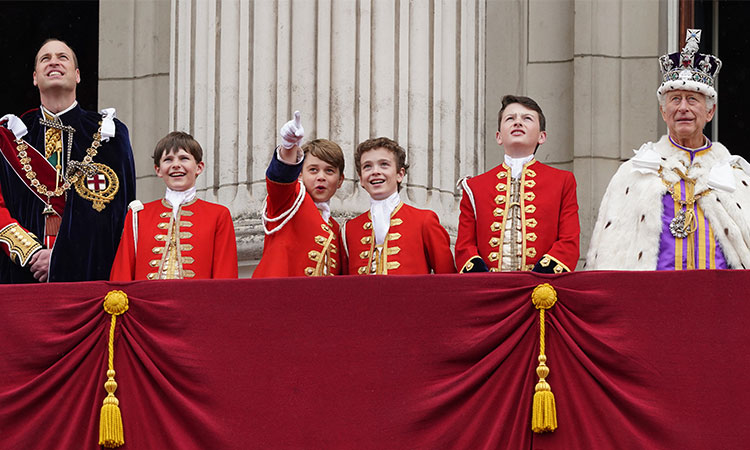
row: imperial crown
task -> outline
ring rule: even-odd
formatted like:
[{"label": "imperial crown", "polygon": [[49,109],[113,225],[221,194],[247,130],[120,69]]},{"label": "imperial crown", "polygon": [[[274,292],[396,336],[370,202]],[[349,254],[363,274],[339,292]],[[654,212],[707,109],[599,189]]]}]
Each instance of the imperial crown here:
[{"label": "imperial crown", "polygon": [[712,99],[716,99],[716,92],[714,80],[722,66],[721,60],[713,55],[698,53],[701,36],[701,29],[688,29],[686,35],[686,44],[682,51],[664,55],[659,58],[660,67],[662,74],[662,82],[657,91],[657,96],[660,97],[670,90],[687,90],[701,93]]}]

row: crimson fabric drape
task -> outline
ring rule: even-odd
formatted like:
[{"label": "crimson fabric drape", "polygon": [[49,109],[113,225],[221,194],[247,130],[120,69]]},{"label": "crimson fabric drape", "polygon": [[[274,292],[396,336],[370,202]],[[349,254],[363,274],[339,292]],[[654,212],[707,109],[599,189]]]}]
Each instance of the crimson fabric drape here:
[{"label": "crimson fabric drape", "polygon": [[[550,276],[531,274],[479,274],[427,276],[385,276],[212,281],[208,280],[117,283],[99,282],[0,286],[0,448],[97,448],[99,412],[105,393],[109,316],[102,309],[103,296],[111,289],[122,289],[129,296],[130,310],[118,318],[114,360],[126,449],[354,448],[359,449],[465,448],[552,449],[668,449],[745,448],[750,420],[744,377],[750,365],[742,355],[750,334],[745,319],[750,312],[745,291],[750,282],[747,271],[697,271],[689,272],[589,272]],[[529,300],[533,288],[546,281],[555,286],[559,301],[546,313],[548,379],[557,400],[558,431],[541,435],[532,434],[530,424],[539,341],[538,312]]]}]

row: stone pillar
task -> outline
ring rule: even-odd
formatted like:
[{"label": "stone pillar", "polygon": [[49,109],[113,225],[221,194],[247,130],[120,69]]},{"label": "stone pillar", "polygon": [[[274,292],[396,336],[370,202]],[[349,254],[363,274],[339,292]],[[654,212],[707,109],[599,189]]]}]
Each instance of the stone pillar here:
[{"label": "stone pillar", "polygon": [[137,178],[137,197],[144,202],[154,200],[164,194],[164,184],[154,175],[154,167],[151,155],[156,142],[170,131],[169,104],[170,3],[165,1],[100,0],[99,83],[99,108],[116,107],[117,117],[128,126],[133,149]]},{"label": "stone pillar", "polygon": [[566,170],[573,171],[573,138],[575,127],[575,117],[570,113],[573,108],[574,86],[573,48],[574,28],[574,0],[531,0],[528,7],[529,15],[528,43],[527,92],[542,106],[547,122],[547,141],[538,149],[536,157],[539,161]]},{"label": "stone pillar", "polygon": [[487,43],[486,151],[485,160],[487,169],[502,161],[502,149],[493,141],[501,95],[509,93],[528,95],[539,102],[547,119],[548,141],[538,149],[537,157],[540,161],[575,173],[578,185],[579,214],[581,223],[581,259],[585,256],[601,198],[611,177],[622,162],[645,141],[658,139],[660,122],[655,94],[659,77],[656,59],[664,42],[665,5],[656,0],[615,0],[602,2],[587,0],[489,0],[487,7]]},{"label": "stone pillar", "polygon": [[573,170],[573,149],[574,117],[571,113],[573,106],[574,68],[574,0],[512,0],[506,1],[492,0],[487,3],[487,41],[488,45],[486,75],[487,79],[486,102],[486,144],[485,167],[488,169],[502,162],[504,150],[495,142],[495,133],[498,128],[498,113],[503,95],[510,94],[529,96],[539,103],[546,117],[548,138],[535,155],[539,161],[567,170]]},{"label": "stone pillar", "polygon": [[281,0],[277,1],[201,0],[173,0],[171,7],[172,26],[169,65],[169,127],[190,131],[204,147],[208,170],[199,180],[199,191],[204,198],[227,205],[235,218],[240,258],[251,264],[260,257],[263,238],[259,218],[265,191],[264,173],[277,140],[277,129],[291,117],[295,108],[301,111],[307,138],[326,137],[340,144],[346,155],[346,182],[332,203],[334,216],[351,217],[369,208],[366,192],[358,185],[353,162],[354,147],[362,140],[380,135],[394,138],[407,150],[410,167],[401,196],[414,206],[436,210],[447,229],[455,234],[460,194],[455,188],[457,178],[484,170],[477,155],[483,154],[484,132],[484,0],[434,0],[357,2],[353,0]]},{"label": "stone pillar", "polygon": [[575,82],[573,106],[575,121],[574,145],[575,153],[575,174],[577,179],[581,224],[581,258],[585,257],[601,200],[610,179],[621,163],[633,155],[633,149],[638,149],[644,142],[658,140],[661,120],[655,92],[659,84],[658,57],[665,27],[660,27],[661,4],[656,0],[623,0],[600,2],[577,0],[575,4]]},{"label": "stone pillar", "polygon": [[401,196],[415,206],[434,209],[451,234],[455,235],[460,194],[453,185],[460,176],[478,174],[502,161],[502,149],[493,141],[501,95],[512,92],[537,98],[547,115],[549,138],[537,155],[541,161],[576,172],[582,233],[581,254],[585,254],[600,200],[614,170],[643,142],[656,139],[664,130],[654,95],[659,79],[657,56],[666,52],[670,5],[656,0],[616,0],[601,2],[586,0],[199,0],[101,0],[99,106],[116,106],[120,118],[129,126],[136,159],[139,199],[148,201],[163,195],[163,183],[154,175],[150,154],[156,141],[173,128],[193,133],[205,149],[208,170],[199,179],[200,196],[230,206],[237,228],[239,252],[248,272],[260,256],[263,237],[258,214],[265,194],[264,173],[280,126],[299,108],[308,138],[327,136],[345,149],[347,181],[331,203],[336,217],[350,217],[368,208],[367,194],[358,185],[352,157],[356,144],[367,138],[384,135],[398,140],[407,150],[411,167]]},{"label": "stone pillar", "polygon": [[487,3],[486,20],[488,25],[486,29],[487,38],[486,65],[485,117],[485,153],[475,155],[487,170],[503,162],[503,150],[496,142],[495,134],[498,129],[498,119],[497,114],[501,106],[501,99],[505,94],[528,95],[533,97],[534,93],[527,92],[528,52],[528,0],[491,0]]}]

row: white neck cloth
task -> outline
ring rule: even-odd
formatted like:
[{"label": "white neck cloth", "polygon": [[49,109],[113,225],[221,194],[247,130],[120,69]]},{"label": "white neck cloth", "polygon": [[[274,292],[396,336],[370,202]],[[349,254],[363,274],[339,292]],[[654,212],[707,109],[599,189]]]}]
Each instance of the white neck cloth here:
[{"label": "white neck cloth", "polygon": [[324,202],[315,202],[315,204],[325,222],[328,223],[331,216],[330,204],[329,200]]},{"label": "white neck cloth", "polygon": [[166,200],[172,205],[173,218],[177,219],[177,214],[179,207],[183,204],[191,201],[195,198],[196,194],[196,187],[194,186],[184,191],[174,191],[167,187],[165,196]]},{"label": "white neck cloth", "polygon": [[525,164],[532,160],[535,156],[532,154],[524,157],[518,158],[511,157],[506,154],[504,157],[504,161],[507,166],[511,169],[511,178],[518,178]]},{"label": "white neck cloth", "polygon": [[371,206],[370,210],[373,224],[373,228],[377,245],[382,245],[384,242],[390,226],[390,217],[394,210],[401,202],[401,201],[398,191],[387,198],[383,200],[375,200],[371,198]]}]

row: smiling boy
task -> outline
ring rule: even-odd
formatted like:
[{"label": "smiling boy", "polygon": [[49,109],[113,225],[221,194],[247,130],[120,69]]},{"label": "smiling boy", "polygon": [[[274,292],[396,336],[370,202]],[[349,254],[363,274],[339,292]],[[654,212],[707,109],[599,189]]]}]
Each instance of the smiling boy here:
[{"label": "smiling boy", "polygon": [[507,95],[502,100],[502,107],[499,112],[496,140],[505,150],[504,163],[481,175],[461,180],[463,194],[460,206],[459,226],[455,248],[457,266],[464,272],[535,271],[545,273],[560,273],[574,270],[579,256],[579,225],[575,178],[572,173],[550,167],[537,161],[534,156],[537,148],[546,141],[545,118],[539,106],[532,98]]},{"label": "smiling boy", "polygon": [[371,274],[409,274],[456,273],[448,234],[433,211],[418,209],[402,203],[399,192],[408,167],[405,151],[393,140],[381,137],[367,140],[359,144],[355,153],[355,162],[361,185],[371,197],[371,210],[347,222],[342,233],[349,261],[347,273],[364,275]]},{"label": "smiling boy", "polygon": [[156,175],[163,180],[166,186],[165,198],[144,205],[137,201],[133,202],[125,220],[125,227],[110,276],[110,280],[140,280],[198,278],[237,278],[238,270],[235,234],[230,212],[226,207],[196,198],[196,179],[203,172],[205,164],[202,160],[203,151],[199,143],[185,132],[171,132],[157,143],[153,155]]},{"label": "smiling boy", "polygon": [[300,146],[304,134],[299,111],[295,111],[295,117],[279,129],[282,143],[274,152],[266,174],[267,195],[262,214],[265,235],[263,253],[260,263],[253,273],[253,278],[301,276],[324,276],[341,274],[344,265],[340,248],[340,226],[331,215],[330,200],[343,183],[345,162],[342,150],[336,143],[325,139],[317,139]]}]

